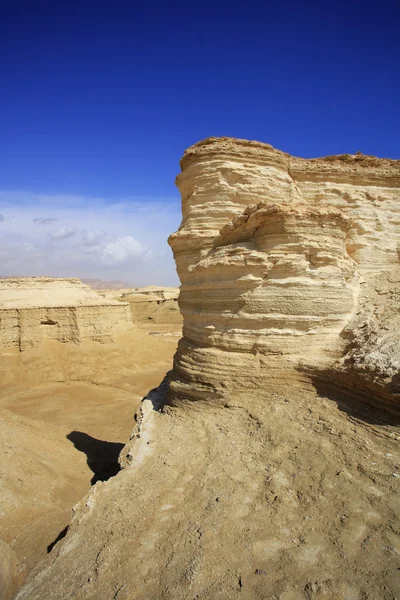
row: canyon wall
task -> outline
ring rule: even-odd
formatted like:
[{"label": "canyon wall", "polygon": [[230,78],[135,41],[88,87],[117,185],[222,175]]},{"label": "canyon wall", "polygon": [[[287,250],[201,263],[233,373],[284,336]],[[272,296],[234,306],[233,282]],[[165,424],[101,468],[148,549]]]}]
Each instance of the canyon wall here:
[{"label": "canyon wall", "polygon": [[0,347],[17,347],[22,351],[28,348],[41,346],[45,337],[63,342],[72,342],[78,344],[85,340],[92,340],[104,343],[113,341],[114,333],[131,326],[131,318],[128,304],[110,300],[106,300],[77,279],[57,279],[39,277],[31,278],[0,279]]},{"label": "canyon wall", "polygon": [[180,326],[182,323],[182,317],[178,306],[179,288],[175,287],[145,286],[146,287],[137,288],[124,292],[120,295],[122,300],[129,303],[133,322],[150,321],[159,324],[171,324]]},{"label": "canyon wall", "polygon": [[[400,162],[357,154],[311,159],[296,158],[261,143],[227,138],[210,138],[191,147],[184,154],[177,183],[182,196],[182,222],[177,232],[169,238],[182,284],[179,302],[184,321],[183,334],[175,359],[170,395],[172,403],[184,398],[224,399],[231,391],[266,384],[269,378],[290,368],[326,372],[342,359],[342,370],[361,362],[357,344],[362,338],[361,329],[379,311],[380,299],[371,297],[375,279],[384,276],[395,282],[399,280],[400,217],[398,211],[400,196]],[[393,293],[396,282],[388,286]]]}]

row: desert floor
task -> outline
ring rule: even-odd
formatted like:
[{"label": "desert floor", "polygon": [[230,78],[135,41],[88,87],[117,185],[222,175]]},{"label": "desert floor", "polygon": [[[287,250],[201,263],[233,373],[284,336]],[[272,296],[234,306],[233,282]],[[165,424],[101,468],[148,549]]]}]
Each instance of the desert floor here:
[{"label": "desert floor", "polygon": [[287,372],[285,377],[271,378],[269,389],[234,398],[222,405],[190,402],[158,412],[152,409],[152,400],[145,401],[147,415],[141,422],[140,436],[130,444],[131,465],[105,483],[99,482],[78,505],[66,536],[45,559],[19,596],[22,600],[75,600],[109,598],[146,600],[160,598],[179,600],[217,599],[276,600],[393,600],[400,595],[399,463],[398,444],[400,433],[392,417],[385,419],[361,405],[330,397],[296,372]]},{"label": "desert floor", "polygon": [[118,456],[123,446],[128,441],[134,425],[134,414],[143,396],[160,382],[171,366],[173,356],[180,333],[180,326],[144,323],[118,336],[115,344],[102,344],[91,342],[78,346],[49,341],[43,348],[29,350],[23,353],[15,349],[1,350],[0,355],[0,477],[1,496],[0,517],[0,538],[10,545],[19,560],[23,579],[48,552],[67,526],[72,508],[96,481],[107,479],[118,471]]},{"label": "desert floor", "polygon": [[[135,412],[142,397],[159,384],[170,367],[180,332],[178,326],[146,322],[119,336],[115,344],[88,343],[78,347],[56,343],[20,354],[16,351],[1,352],[0,437],[0,470],[2,495],[0,537],[14,549],[26,577],[33,573],[23,599],[111,598],[118,590],[118,598],[222,598],[337,599],[396,599],[400,590],[399,470],[399,420],[329,393],[296,371],[271,380],[269,389],[233,398],[224,405],[189,403],[150,414],[146,427],[151,429],[150,441],[138,440],[133,443],[132,466],[104,484],[99,483],[79,506],[67,536],[48,554],[69,523],[73,508],[95,483],[118,473],[117,457],[133,430]],[[87,513],[92,515],[83,529],[78,526]],[[93,497],[96,503],[96,513],[90,513]],[[62,553],[63,544],[76,549]]]}]

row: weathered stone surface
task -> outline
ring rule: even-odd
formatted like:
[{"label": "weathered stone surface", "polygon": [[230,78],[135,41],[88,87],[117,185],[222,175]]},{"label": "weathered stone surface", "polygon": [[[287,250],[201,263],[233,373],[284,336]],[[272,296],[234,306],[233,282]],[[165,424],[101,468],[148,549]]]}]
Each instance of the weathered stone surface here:
[{"label": "weathered stone surface", "polygon": [[113,334],[131,326],[129,305],[108,299],[106,300],[77,279],[56,279],[39,277],[33,278],[0,279],[0,347],[18,346],[21,351],[27,348],[41,346],[45,337],[63,342],[79,343],[87,339],[102,342],[113,342]]},{"label": "weathered stone surface", "polygon": [[67,536],[59,542],[18,594],[18,600],[96,600],[103,599],[140,600],[159,599],[172,600],[205,599],[261,600],[268,598],[301,600],[346,598],[391,600],[398,596],[399,507],[398,488],[398,430],[383,426],[377,430],[358,420],[352,420],[331,401],[316,394],[314,387],[287,371],[284,377],[270,381],[268,386],[233,395],[227,406],[190,402],[158,412],[159,400],[154,393],[142,403],[132,439],[123,452],[124,470],[106,483],[97,483],[74,509]]},{"label": "weathered stone surface", "polygon": [[345,353],[346,336],[340,335],[360,309],[359,299],[373,286],[373,277],[399,271],[400,220],[398,214],[400,179],[400,162],[357,154],[311,159],[294,158],[265,144],[227,138],[210,138],[188,149],[181,162],[182,172],[176,180],[182,195],[182,223],[178,231],[170,237],[182,286],[179,301],[184,320],[183,336],[175,360],[175,373],[171,386],[171,401],[181,398],[221,398],[234,389],[258,385],[267,380],[273,368],[304,367],[326,367]]},{"label": "weathered stone surface", "polygon": [[122,300],[129,303],[133,322],[152,321],[155,323],[180,325],[182,322],[182,317],[178,306],[179,288],[174,287],[147,286],[123,292],[121,295]]},{"label": "weathered stone surface", "polygon": [[12,600],[14,597],[19,585],[21,585],[23,578],[23,573],[20,568],[16,555],[8,544],[4,540],[0,539],[0,600]]}]

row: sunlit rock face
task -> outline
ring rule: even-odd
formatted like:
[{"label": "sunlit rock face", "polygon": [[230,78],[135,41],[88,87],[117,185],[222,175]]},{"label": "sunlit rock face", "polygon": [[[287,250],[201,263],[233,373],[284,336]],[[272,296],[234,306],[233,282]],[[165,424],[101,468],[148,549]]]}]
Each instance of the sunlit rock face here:
[{"label": "sunlit rock face", "polygon": [[183,337],[178,346],[170,389],[170,399],[221,399],[236,389],[269,384],[267,379],[289,368],[327,367],[343,355],[349,336],[349,323],[353,322],[371,281],[378,274],[397,270],[399,262],[400,230],[399,204],[400,162],[355,154],[312,159],[294,158],[265,144],[227,138],[210,138],[189,148],[181,161],[182,173],[176,178],[182,197],[182,222],[179,230],[169,238],[182,284],[179,302],[184,319]]},{"label": "sunlit rock face", "polygon": [[125,330],[132,326],[130,312],[128,304],[104,298],[77,279],[37,277],[0,279],[0,348],[16,347],[21,351],[31,348],[42,346],[46,338],[62,342],[79,344],[87,339],[103,343],[112,342],[116,332]]}]

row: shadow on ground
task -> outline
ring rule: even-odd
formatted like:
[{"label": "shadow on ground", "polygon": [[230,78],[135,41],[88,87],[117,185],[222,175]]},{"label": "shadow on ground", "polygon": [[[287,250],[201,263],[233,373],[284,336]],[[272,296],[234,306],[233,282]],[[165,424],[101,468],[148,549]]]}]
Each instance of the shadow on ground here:
[{"label": "shadow on ground", "polygon": [[83,432],[73,431],[66,436],[74,445],[76,449],[86,454],[87,458],[87,463],[94,475],[91,480],[92,485],[99,481],[106,481],[117,474],[120,470],[120,466],[118,462],[118,457],[125,444],[99,440]]},{"label": "shadow on ground", "polygon": [[[72,442],[77,450],[86,454],[87,459],[87,463],[93,474],[90,484],[94,485],[98,481],[106,481],[117,474],[120,470],[120,466],[118,462],[118,457],[125,444],[99,440],[83,432],[76,431],[72,431],[65,437]],[[65,537],[68,531],[68,524],[47,547],[47,553],[50,553],[56,544]]]}]

